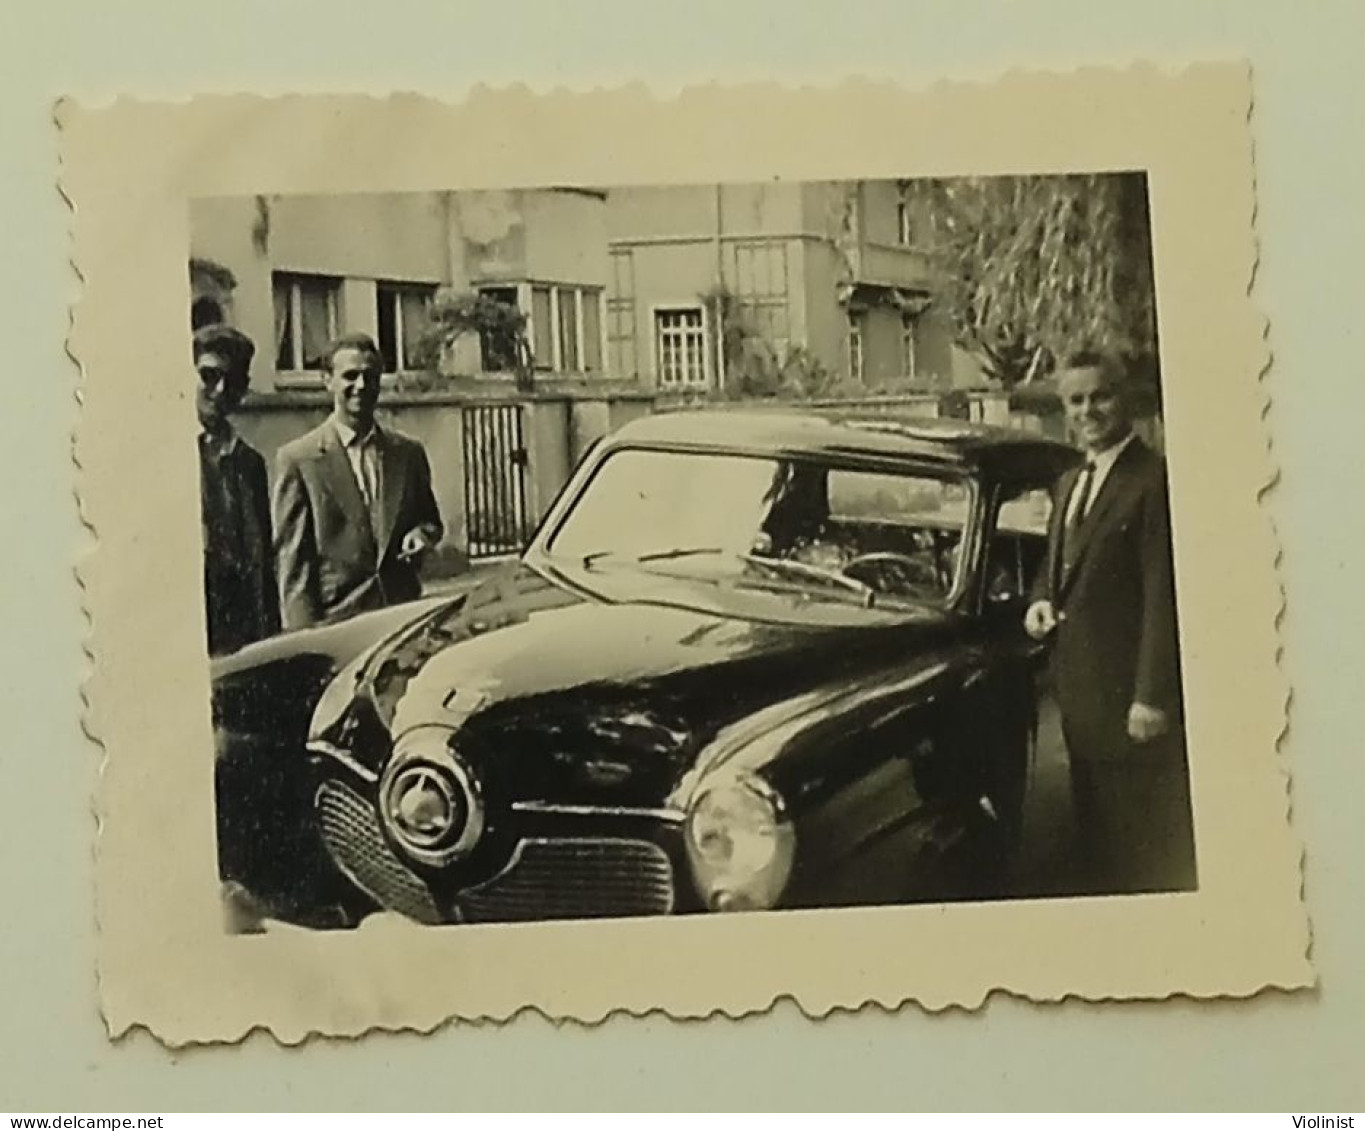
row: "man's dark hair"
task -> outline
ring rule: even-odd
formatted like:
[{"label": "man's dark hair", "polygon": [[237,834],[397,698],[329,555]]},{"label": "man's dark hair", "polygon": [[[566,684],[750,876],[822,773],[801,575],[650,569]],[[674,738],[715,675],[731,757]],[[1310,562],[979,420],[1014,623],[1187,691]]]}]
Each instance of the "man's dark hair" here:
[{"label": "man's dark hair", "polygon": [[200,328],[193,335],[193,358],[197,366],[202,355],[209,353],[219,354],[226,359],[230,368],[229,378],[233,384],[243,387],[248,383],[250,365],[255,353],[255,346],[249,337],[234,327],[224,324],[216,324]]},{"label": "man's dark hair", "polygon": [[379,362],[381,370],[383,366],[382,353],[372,337],[364,332],[348,332],[334,339],[329,346],[324,356],[324,364],[329,373],[334,372],[335,356],[343,350],[352,350],[369,354]]},{"label": "man's dark hair", "polygon": [[1084,369],[1100,369],[1111,377],[1123,381],[1127,376],[1126,368],[1114,355],[1091,349],[1074,352],[1066,358],[1058,370],[1062,371]]}]

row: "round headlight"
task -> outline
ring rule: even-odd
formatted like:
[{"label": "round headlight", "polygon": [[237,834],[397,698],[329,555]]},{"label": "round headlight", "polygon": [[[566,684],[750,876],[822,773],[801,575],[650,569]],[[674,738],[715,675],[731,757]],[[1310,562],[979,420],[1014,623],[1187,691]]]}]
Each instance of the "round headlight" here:
[{"label": "round headlight", "polygon": [[378,803],[381,820],[396,846],[416,861],[436,868],[468,854],[482,834],[484,821],[483,801],[476,777],[452,752],[453,733],[445,728],[425,727],[402,738],[379,782]]},{"label": "round headlight", "polygon": [[764,909],[774,906],[782,893],[791,870],[795,844],[794,832],[784,813],[780,798],[767,784],[753,777],[740,777],[706,786],[694,799],[687,822],[687,847],[698,889],[712,910]]}]

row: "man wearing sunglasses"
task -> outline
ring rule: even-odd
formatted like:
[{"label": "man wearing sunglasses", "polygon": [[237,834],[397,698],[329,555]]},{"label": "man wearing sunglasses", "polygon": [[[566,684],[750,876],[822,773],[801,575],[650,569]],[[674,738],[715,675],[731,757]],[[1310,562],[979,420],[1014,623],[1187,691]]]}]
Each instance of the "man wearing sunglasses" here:
[{"label": "man wearing sunglasses", "polygon": [[200,461],[207,641],[210,655],[227,654],[279,631],[280,617],[273,567],[271,521],[266,466],[263,457],[238,436],[229,419],[246,394],[254,345],[243,333],[226,325],[214,325],[199,329],[193,336],[193,357],[198,376],[196,404],[200,430],[198,441]]}]

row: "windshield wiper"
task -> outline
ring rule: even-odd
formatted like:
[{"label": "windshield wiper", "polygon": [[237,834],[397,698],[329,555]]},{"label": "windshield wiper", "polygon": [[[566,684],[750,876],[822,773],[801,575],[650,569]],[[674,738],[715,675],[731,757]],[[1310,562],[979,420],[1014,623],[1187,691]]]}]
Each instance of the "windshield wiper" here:
[{"label": "windshield wiper", "polygon": [[746,553],[739,556],[747,563],[783,578],[794,577],[817,581],[847,590],[859,596],[865,607],[872,607],[875,595],[873,588],[861,581],[831,569],[789,559],[771,558]]},{"label": "windshield wiper", "polygon": [[[631,562],[649,562],[675,559],[692,556],[723,554],[723,547],[688,547],[656,551],[630,557]],[[608,558],[620,556],[620,552],[612,550],[600,550],[585,555],[582,560],[583,569],[589,568],[598,561]]]}]

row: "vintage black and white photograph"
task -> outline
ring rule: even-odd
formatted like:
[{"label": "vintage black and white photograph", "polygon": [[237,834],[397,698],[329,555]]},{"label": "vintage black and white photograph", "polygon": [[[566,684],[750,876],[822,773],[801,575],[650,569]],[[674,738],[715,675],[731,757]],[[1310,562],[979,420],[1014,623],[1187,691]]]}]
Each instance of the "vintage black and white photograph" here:
[{"label": "vintage black and white photograph", "polygon": [[1147,176],[1134,172],[212,198],[191,202],[185,383],[198,397],[206,646],[212,655],[219,869],[229,930],[255,931],[272,922],[345,929],[380,911],[432,925],[1189,891],[1197,885],[1171,544]]},{"label": "vintage black and white photograph", "polygon": [[84,373],[75,453],[93,550],[78,566],[90,627],[86,727],[103,748],[95,851],[101,1006],[115,1034],[142,1023],[169,1041],[231,1040],[261,1026],[285,1041],[516,1015],[595,1022],[616,1012],[743,1016],[789,998],[812,1017],[865,1005],[979,1008],[994,991],[1041,1001],[1227,996],[1311,983],[1299,849],[1289,825],[1274,537],[1259,498],[1274,473],[1263,419],[1264,321],[1247,297],[1256,255],[1246,72],[1212,64],[1172,76],[1140,71],[1028,78],[926,92],[702,90],[665,104],[628,92],[587,97],[483,94],[464,104],[357,98],[225,99],[71,112],[64,123],[81,290],[70,346]]}]

